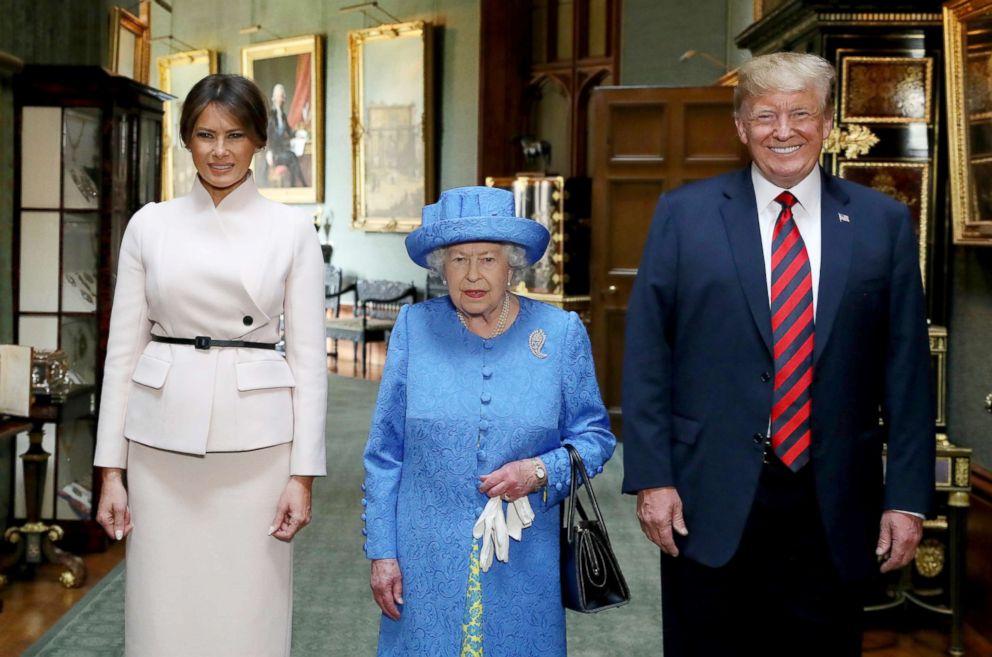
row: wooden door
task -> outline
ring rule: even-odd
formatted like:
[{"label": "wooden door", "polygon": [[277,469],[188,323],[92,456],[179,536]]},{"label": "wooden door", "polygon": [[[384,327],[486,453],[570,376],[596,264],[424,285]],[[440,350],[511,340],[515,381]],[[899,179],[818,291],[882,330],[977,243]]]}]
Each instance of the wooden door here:
[{"label": "wooden door", "polygon": [[690,88],[634,87],[603,87],[593,92],[592,143],[591,341],[600,385],[617,436],[621,436],[621,379],[626,311],[631,288],[659,194],[691,182],[742,167],[747,161],[746,151],[736,135],[732,118],[732,88],[715,86]]}]

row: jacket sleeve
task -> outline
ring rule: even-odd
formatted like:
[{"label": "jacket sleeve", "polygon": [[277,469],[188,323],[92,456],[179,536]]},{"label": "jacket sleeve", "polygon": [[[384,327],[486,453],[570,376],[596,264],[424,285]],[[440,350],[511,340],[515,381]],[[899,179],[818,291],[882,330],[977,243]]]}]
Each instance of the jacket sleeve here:
[{"label": "jacket sleeve", "polygon": [[675,484],[671,455],[672,425],[672,375],[673,367],[671,326],[674,315],[678,262],[678,241],[670,205],[667,198],[662,196],[656,209],[628,304],[623,373],[622,401],[624,428],[624,478],[621,490],[626,493]]},{"label": "jacket sleeve", "polygon": [[324,315],[323,260],[317,236],[310,222],[300,215],[295,227],[295,249],[291,269],[286,281],[284,308],[287,363],[293,372],[295,383],[293,394],[294,425],[291,458],[291,475],[321,476],[326,474],[325,436],[327,381]]},{"label": "jacket sleeve", "polygon": [[[592,477],[601,472],[614,451],[616,440],[610,429],[609,418],[601,396],[596,377],[589,339],[584,326],[576,313],[570,312],[568,316],[563,360],[561,390],[561,416],[559,422],[562,442],[572,444],[581,456],[588,475]],[[547,468],[547,494],[542,497],[545,509],[557,504],[570,493],[571,467],[567,451],[562,446],[539,456]]]},{"label": "jacket sleeve", "polygon": [[407,313],[409,306],[402,306],[389,341],[388,352],[364,456],[365,476],[362,518],[366,525],[363,531],[368,538],[364,548],[368,559],[396,558],[396,522],[397,504],[404,454],[405,422],[407,410],[407,366],[408,362]]},{"label": "jacket sleeve", "polygon": [[113,300],[101,396],[94,464],[99,467],[125,468],[127,464],[128,444],[123,432],[131,378],[138,359],[151,337],[147,300],[145,294],[145,269],[142,255],[141,232],[153,204],[149,204],[133,216],[125,231],[119,253],[117,277]]},{"label": "jacket sleeve", "polygon": [[888,343],[886,362],[884,420],[889,433],[884,498],[884,508],[925,514],[930,511],[933,499],[935,444],[930,378],[930,359],[924,299],[915,239],[908,211],[903,205],[894,248],[889,304]]}]

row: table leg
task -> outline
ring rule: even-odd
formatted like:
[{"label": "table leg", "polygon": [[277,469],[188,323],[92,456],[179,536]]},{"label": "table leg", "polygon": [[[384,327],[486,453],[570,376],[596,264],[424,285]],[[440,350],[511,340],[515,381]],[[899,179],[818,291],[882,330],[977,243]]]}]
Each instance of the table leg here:
[{"label": "table leg", "polygon": [[19,527],[11,527],[4,534],[5,540],[17,546],[13,555],[0,564],[0,570],[5,572],[22,561],[32,567],[47,561],[59,564],[64,567],[59,579],[65,588],[76,588],[82,586],[86,578],[85,566],[80,558],[56,547],[55,543],[63,538],[63,529],[56,524],[48,525],[41,522],[41,511],[47,475],[47,464],[51,455],[43,449],[43,422],[34,422],[29,435],[29,448],[19,457],[23,460],[26,523]]},{"label": "table leg", "polygon": [[950,559],[949,568],[949,603],[951,610],[950,654],[955,657],[961,657],[965,654],[963,632],[965,567],[966,551],[966,534],[967,510],[970,502],[968,492],[952,492],[948,501],[948,518]]}]

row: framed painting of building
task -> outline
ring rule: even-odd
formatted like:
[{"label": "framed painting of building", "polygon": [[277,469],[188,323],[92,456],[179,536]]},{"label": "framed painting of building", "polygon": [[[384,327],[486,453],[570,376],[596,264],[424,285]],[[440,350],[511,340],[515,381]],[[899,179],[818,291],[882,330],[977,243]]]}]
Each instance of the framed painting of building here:
[{"label": "framed painting of building", "polygon": [[409,232],[419,227],[422,206],[433,201],[436,192],[433,124],[432,35],[430,23],[411,22],[349,32],[349,51],[352,103],[353,227],[369,231],[390,232]]},{"label": "framed painting of building", "polygon": [[318,203],[323,201],[324,110],[323,103],[324,84],[323,35],[307,35],[255,44],[242,48],[241,74],[255,81],[269,100],[268,142],[266,148],[255,157],[253,169],[260,192],[268,198],[287,203]]}]

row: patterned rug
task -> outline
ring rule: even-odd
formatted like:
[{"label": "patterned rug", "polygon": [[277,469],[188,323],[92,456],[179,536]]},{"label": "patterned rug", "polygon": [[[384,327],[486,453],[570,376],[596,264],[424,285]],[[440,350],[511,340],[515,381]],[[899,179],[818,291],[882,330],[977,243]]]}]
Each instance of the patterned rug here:
[{"label": "patterned rug", "polygon": [[[361,550],[361,457],[378,386],[373,382],[331,375],[328,417],[328,449],[329,477],[317,481],[314,487],[314,522],[299,535],[295,549],[295,572],[293,657],[355,657],[375,654],[379,612],[371,598],[368,583],[368,565]],[[657,552],[641,534],[634,513],[634,498],[620,495],[621,448],[593,483],[620,562],[631,588],[633,601],[625,607],[593,615],[568,613],[568,652],[571,657],[655,656],[661,653],[659,566]],[[123,653],[123,619],[124,563],[114,569],[26,652],[23,657],[121,657]]]}]

